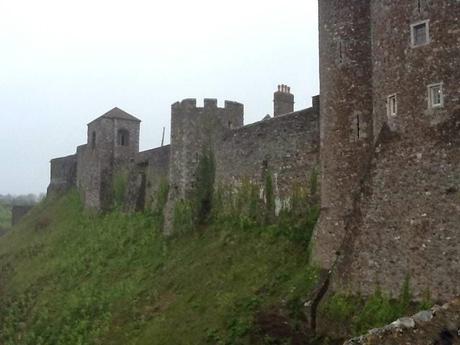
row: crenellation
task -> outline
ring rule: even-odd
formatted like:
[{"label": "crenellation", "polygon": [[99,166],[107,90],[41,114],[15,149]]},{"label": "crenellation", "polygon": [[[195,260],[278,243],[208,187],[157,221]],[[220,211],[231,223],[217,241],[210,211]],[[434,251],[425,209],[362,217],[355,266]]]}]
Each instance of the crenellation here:
[{"label": "crenellation", "polygon": [[218,106],[218,100],[216,99],[211,99],[205,98],[204,101],[204,108],[217,108]]}]

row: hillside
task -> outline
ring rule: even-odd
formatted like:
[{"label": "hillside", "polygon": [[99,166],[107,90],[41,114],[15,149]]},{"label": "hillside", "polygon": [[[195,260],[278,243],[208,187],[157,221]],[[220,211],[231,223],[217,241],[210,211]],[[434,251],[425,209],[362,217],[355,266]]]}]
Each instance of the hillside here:
[{"label": "hillside", "polygon": [[103,216],[92,216],[84,213],[76,192],[55,201],[46,201],[36,207],[20,226],[0,240],[1,289],[0,328],[0,343],[7,345],[35,344],[226,344],[269,343],[270,336],[285,340],[303,337],[303,320],[300,311],[306,294],[315,282],[315,271],[309,268],[306,247],[272,231],[256,227],[240,227],[212,226],[183,235],[179,238],[166,240],[159,234],[155,215],[124,215],[117,212]]},{"label": "hillside", "polygon": [[14,230],[0,239],[0,344],[4,345],[147,344],[169,345],[293,344],[339,344],[344,336],[355,335],[377,326],[382,326],[411,310],[409,285],[406,281],[400,299],[391,299],[379,291],[369,300],[356,296],[333,295],[329,297],[320,311],[323,324],[317,325],[332,337],[340,335],[341,339],[335,342],[326,337],[312,338],[307,326],[305,303],[318,278],[318,271],[309,265],[308,248],[312,230],[318,214],[316,207],[299,204],[303,214],[285,214],[273,225],[261,226],[242,215],[225,218],[217,217],[207,225],[185,231],[175,238],[166,239],[159,231],[161,218],[157,212],[127,215],[117,211],[103,215],[85,213],[76,191],[58,199],[42,201]]},{"label": "hillside", "polygon": [[10,227],[11,225],[11,211],[10,207],[0,202],[0,231],[1,233],[1,229],[6,229]]}]

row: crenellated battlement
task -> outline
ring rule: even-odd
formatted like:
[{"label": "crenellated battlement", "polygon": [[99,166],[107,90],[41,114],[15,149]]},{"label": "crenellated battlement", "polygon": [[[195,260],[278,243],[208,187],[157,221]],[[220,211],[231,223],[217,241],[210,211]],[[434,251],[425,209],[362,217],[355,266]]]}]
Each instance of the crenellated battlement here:
[{"label": "crenellated battlement", "polygon": [[218,107],[218,100],[213,98],[205,98],[203,102],[203,107],[197,107],[197,99],[193,98],[189,98],[175,103],[171,106],[172,110],[183,110],[190,111],[195,109],[200,110],[209,109],[232,110],[230,111],[237,110],[244,110],[244,105],[241,103],[233,101],[225,100],[224,107]]}]

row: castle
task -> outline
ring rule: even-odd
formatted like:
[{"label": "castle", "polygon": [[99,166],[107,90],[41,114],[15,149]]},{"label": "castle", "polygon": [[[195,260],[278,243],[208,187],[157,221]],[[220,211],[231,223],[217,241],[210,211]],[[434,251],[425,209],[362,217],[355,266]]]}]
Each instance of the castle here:
[{"label": "castle", "polygon": [[139,138],[140,120],[116,107],[88,124],[87,143],[78,147],[75,155],[51,160],[51,182],[48,188],[48,194],[59,193],[74,186],[78,187],[86,208],[98,210],[107,210],[113,205],[114,193],[114,181],[118,174],[127,174],[128,184],[123,203],[126,210],[135,211],[154,208],[157,194],[164,183],[169,184],[169,194],[165,209],[165,232],[169,235],[172,231],[171,222],[175,204],[193,194],[197,181],[196,171],[201,157],[205,151],[211,149],[215,160],[215,185],[236,185],[247,179],[263,189],[265,172],[269,169],[274,178],[275,203],[278,210],[288,201],[293,187],[307,184],[311,173],[319,163],[319,98],[314,96],[312,108],[294,111],[294,96],[286,85],[280,85],[274,95],[274,117],[266,116],[262,121],[244,126],[244,105],[226,100],[224,108],[219,108],[215,99],[204,99],[204,107],[197,107],[196,99],[186,99],[171,106],[171,144],[139,153]]},{"label": "castle", "polygon": [[287,200],[294,185],[306,183],[309,174],[319,163],[321,175],[321,213],[313,239],[312,260],[330,274],[331,291],[343,290],[371,294],[378,286],[396,296],[404,280],[409,277],[415,298],[421,298],[428,290],[434,299],[447,300],[460,293],[460,61],[460,3],[456,0],[319,0],[320,66],[320,97],[314,97],[312,108],[293,112],[294,99],[288,87],[282,85],[275,94],[274,118],[243,126],[243,105],[227,101],[224,108],[218,108],[216,100],[207,99],[200,109],[195,100],[189,99],[172,105],[171,128],[171,145],[139,153],[139,120],[116,108],[88,124],[88,142],[77,149],[76,155],[52,160],[49,193],[59,192],[73,186],[77,186],[87,207],[102,210],[109,206],[113,197],[112,178],[122,169],[129,171],[128,206],[135,211],[151,207],[152,198],[166,179],[170,187],[166,209],[166,229],[173,204],[193,191],[199,157],[204,148],[212,147],[216,164],[216,183],[234,184],[246,177],[261,185],[264,172],[268,169],[273,173],[277,205]]}]

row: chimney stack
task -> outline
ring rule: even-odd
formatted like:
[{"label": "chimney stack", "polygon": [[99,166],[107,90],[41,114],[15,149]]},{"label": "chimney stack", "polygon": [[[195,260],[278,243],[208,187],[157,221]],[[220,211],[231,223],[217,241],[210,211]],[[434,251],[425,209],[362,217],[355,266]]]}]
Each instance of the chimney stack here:
[{"label": "chimney stack", "polygon": [[294,95],[290,93],[291,88],[286,85],[282,84],[278,86],[278,90],[274,94],[274,117],[281,115],[293,112],[294,110]]}]

